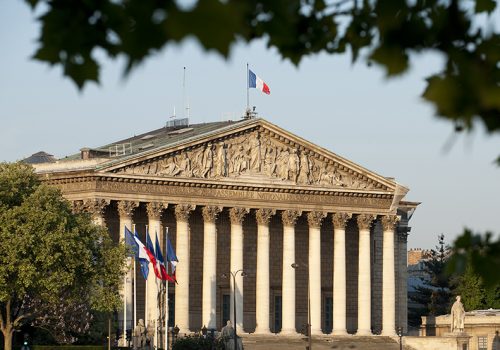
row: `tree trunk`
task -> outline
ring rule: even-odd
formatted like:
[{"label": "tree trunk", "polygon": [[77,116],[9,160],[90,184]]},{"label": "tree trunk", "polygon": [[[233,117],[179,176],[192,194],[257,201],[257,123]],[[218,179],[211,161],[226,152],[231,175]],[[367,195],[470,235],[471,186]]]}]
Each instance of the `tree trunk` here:
[{"label": "tree trunk", "polygon": [[4,338],[4,350],[12,350],[12,343],[13,333],[13,329],[3,329],[2,331]]}]

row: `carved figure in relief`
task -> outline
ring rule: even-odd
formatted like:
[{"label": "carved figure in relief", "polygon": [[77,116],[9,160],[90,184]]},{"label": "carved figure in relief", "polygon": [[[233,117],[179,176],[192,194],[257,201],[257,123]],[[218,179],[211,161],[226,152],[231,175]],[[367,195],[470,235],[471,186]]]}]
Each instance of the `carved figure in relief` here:
[{"label": "carved figure in relief", "polygon": [[250,146],[250,161],[249,168],[253,170],[257,170],[260,171],[261,169],[261,154],[260,152],[261,148],[260,141],[258,137],[251,139],[249,144]]},{"label": "carved figure in relief", "polygon": [[270,176],[275,176],[276,174],[276,166],[277,168],[276,159],[276,151],[274,148],[268,147],[265,149],[264,168],[265,173]]},{"label": "carved figure in relief", "polygon": [[175,157],[173,157],[169,160],[163,160],[161,164],[161,169],[159,173],[162,175],[173,176],[174,176],[178,175],[181,171],[177,165],[175,161]]},{"label": "carved figure in relief", "polygon": [[193,175],[191,165],[191,161],[186,151],[183,153],[183,157],[180,163],[179,167],[183,176],[190,177],[194,176]]},{"label": "carved figure in relief", "polygon": [[300,167],[300,160],[297,154],[297,150],[293,149],[288,159],[288,174],[287,179],[288,179],[295,182],[296,183],[298,178]]},{"label": "carved figure in relief", "polygon": [[298,178],[298,182],[300,183],[309,184],[311,183],[311,176],[312,164],[310,159],[308,155],[304,152],[302,152],[300,158],[300,170]]},{"label": "carved figure in relief", "polygon": [[281,148],[279,149],[279,153],[277,156],[277,169],[279,177],[282,180],[288,180],[288,168],[289,152],[285,148]]},{"label": "carved figure in relief", "polygon": [[235,156],[234,159],[234,173],[239,174],[240,174],[248,169],[248,160],[247,155],[242,145],[240,145],[238,151]]},{"label": "carved figure in relief", "polygon": [[213,149],[212,144],[208,144],[205,149],[203,156],[203,168],[202,177],[207,178],[213,166]]},{"label": "carved figure in relief", "polygon": [[226,163],[225,148],[223,143],[220,143],[217,148],[216,156],[215,175],[216,176],[226,176]]}]

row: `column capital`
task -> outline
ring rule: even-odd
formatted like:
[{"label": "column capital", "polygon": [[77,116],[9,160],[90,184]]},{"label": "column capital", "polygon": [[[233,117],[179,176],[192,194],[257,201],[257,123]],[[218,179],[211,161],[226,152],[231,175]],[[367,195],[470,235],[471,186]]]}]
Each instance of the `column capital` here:
[{"label": "column capital", "polygon": [[163,209],[167,209],[168,205],[160,202],[148,202],[146,206],[147,214],[149,219],[158,220],[160,219]]},{"label": "column capital", "polygon": [[204,219],[205,223],[206,222],[214,223],[218,215],[221,211],[223,207],[215,206],[204,206],[202,210],[202,215]]},{"label": "column capital", "polygon": [[400,216],[394,215],[385,215],[381,217],[381,221],[382,225],[384,231],[394,231],[394,229],[396,225],[400,220]]},{"label": "column capital", "polygon": [[94,216],[98,216],[102,217],[104,213],[105,208],[110,204],[110,200],[108,199],[97,198],[93,199],[88,199],[84,201],[84,210]]},{"label": "column capital", "polygon": [[334,227],[334,229],[345,229],[347,223],[352,217],[352,213],[340,212],[332,214],[332,220]]},{"label": "column capital", "polygon": [[123,201],[118,201],[118,208],[119,216],[122,217],[131,218],[136,207],[137,208],[140,202],[136,201],[122,200]]},{"label": "column capital", "polygon": [[298,218],[298,217],[302,215],[302,211],[298,210],[285,210],[281,213],[283,225],[286,226],[294,226]]},{"label": "column capital", "polygon": [[270,209],[262,208],[257,210],[256,210],[255,214],[258,225],[268,225],[271,217],[275,215],[276,214],[276,210],[274,209]]},{"label": "column capital", "polygon": [[326,214],[325,212],[317,211],[314,211],[307,213],[307,218],[309,226],[310,227],[316,228],[320,228],[323,220],[326,216]]},{"label": "column capital", "polygon": [[373,222],[376,218],[376,215],[370,214],[358,214],[356,220],[357,218],[357,222],[359,230],[369,230]]},{"label": "column capital", "polygon": [[190,213],[195,209],[195,205],[187,204],[177,204],[175,207],[175,212],[176,220],[179,221],[187,222],[189,218]]},{"label": "column capital", "polygon": [[229,214],[231,222],[231,224],[241,224],[245,216],[249,213],[250,209],[248,208],[234,207],[229,210]]},{"label": "column capital", "polygon": [[74,214],[83,213],[85,210],[85,205],[83,200],[75,200],[70,202],[71,206],[71,210]]}]

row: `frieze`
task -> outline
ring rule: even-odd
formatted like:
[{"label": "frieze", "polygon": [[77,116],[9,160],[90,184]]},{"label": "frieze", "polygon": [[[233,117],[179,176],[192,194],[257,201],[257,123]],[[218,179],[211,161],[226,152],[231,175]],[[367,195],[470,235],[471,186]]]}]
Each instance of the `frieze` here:
[{"label": "frieze", "polygon": [[174,178],[223,179],[246,179],[250,177],[256,177],[262,180],[274,181],[279,180],[285,184],[309,186],[328,188],[342,188],[366,190],[387,190],[387,187],[370,179],[364,175],[357,172],[302,146],[292,143],[280,136],[260,132],[255,129],[245,133],[238,133],[220,140],[207,142],[184,149],[170,152],[159,157],[113,170],[117,174],[142,175]]},{"label": "frieze", "polygon": [[202,188],[198,187],[171,186],[156,184],[144,184],[104,181],[106,182],[99,182],[97,187],[99,192],[122,193],[150,194],[170,196],[181,196],[189,198],[206,198],[242,200],[280,202],[288,203],[292,202],[307,203],[314,203],[326,205],[355,206],[379,208],[388,208],[392,202],[392,196],[388,195],[380,195],[379,198],[375,197],[365,197],[337,195],[305,194],[251,191],[243,189]]}]

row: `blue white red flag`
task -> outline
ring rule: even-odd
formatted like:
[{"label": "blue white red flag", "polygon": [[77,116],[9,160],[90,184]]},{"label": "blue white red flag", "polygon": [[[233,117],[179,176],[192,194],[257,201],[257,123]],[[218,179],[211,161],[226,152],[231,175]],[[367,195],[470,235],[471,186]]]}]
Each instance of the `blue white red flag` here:
[{"label": "blue white red flag", "polygon": [[166,280],[174,282],[176,281],[169,275],[168,274],[166,269],[165,262],[163,255],[161,251],[160,243],[159,242],[157,233],[156,232],[155,252],[155,256],[157,263],[158,272],[160,275],[162,280]]},{"label": "blue white red flag", "polygon": [[149,268],[150,258],[144,245],[140,240],[137,233],[132,234],[132,232],[125,226],[125,241],[127,245],[129,245],[134,253],[135,258],[139,261],[144,279],[147,279],[149,272]]},{"label": "blue white red flag", "polygon": [[269,95],[270,94],[270,90],[268,85],[260,78],[254,73],[250,70],[248,70],[248,74],[249,74],[248,78],[249,88],[254,88],[258,89],[264,93]]},{"label": "blue white red flag", "polygon": [[172,245],[169,238],[167,236],[167,262],[170,262],[172,274],[171,273],[172,278],[176,281],[175,271],[177,263],[178,263],[178,259],[176,255]]},{"label": "blue white red flag", "polygon": [[153,266],[153,270],[157,278],[161,279],[161,277],[157,272],[157,267],[158,263],[155,256],[155,252],[153,244],[149,235],[148,229],[146,232],[146,250],[151,262],[152,266]]}]

